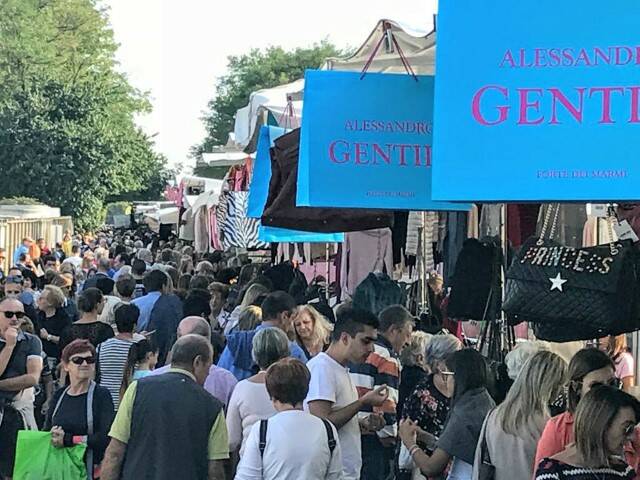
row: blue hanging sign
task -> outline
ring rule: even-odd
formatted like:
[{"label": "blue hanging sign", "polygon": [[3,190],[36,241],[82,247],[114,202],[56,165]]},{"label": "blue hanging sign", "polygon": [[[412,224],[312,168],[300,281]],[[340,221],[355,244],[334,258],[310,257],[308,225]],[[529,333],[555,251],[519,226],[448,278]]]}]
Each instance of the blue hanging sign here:
[{"label": "blue hanging sign", "polygon": [[453,201],[581,201],[640,200],[640,165],[637,148],[640,134],[640,2],[630,0],[604,4],[593,0],[539,0],[534,4],[509,0],[458,0],[440,3],[438,24],[437,83],[435,92],[433,194],[435,199]]},{"label": "blue hanging sign", "polygon": [[297,206],[394,209],[399,210],[468,210],[470,205],[434,202],[431,197],[432,143],[433,124],[432,120],[434,80],[432,76],[419,76],[417,81],[411,76],[403,74],[367,74],[362,80],[359,72],[318,71],[308,70],[305,76],[305,85],[298,172]]}]

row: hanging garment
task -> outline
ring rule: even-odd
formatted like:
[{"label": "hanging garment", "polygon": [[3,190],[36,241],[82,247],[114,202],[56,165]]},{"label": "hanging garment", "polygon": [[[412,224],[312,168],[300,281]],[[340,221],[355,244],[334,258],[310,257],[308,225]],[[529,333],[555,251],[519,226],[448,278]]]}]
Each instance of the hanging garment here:
[{"label": "hanging garment", "polygon": [[501,250],[499,244],[495,241],[481,242],[475,239],[466,240],[457,260],[454,274],[451,280],[451,290],[448,308],[448,316],[453,319],[478,320],[493,320],[498,317],[500,310],[501,288]]},{"label": "hanging garment", "polygon": [[300,136],[299,128],[276,139],[271,150],[272,174],[269,189],[269,193],[262,218],[262,225],[323,233],[334,233],[359,231],[393,226],[393,212],[378,210],[306,207],[296,207],[296,200],[298,159]]},{"label": "hanging garment", "polygon": [[398,265],[402,263],[406,248],[408,228],[408,219],[409,211],[394,211],[394,223],[392,228],[393,258],[394,265]]},{"label": "hanging garment", "polygon": [[[407,240],[406,255],[414,257],[424,253],[426,264],[426,268],[427,272],[434,270],[435,266],[433,251],[433,245],[437,240],[436,235],[439,222],[438,221],[439,217],[438,212],[419,212],[413,211],[409,213],[407,232]],[[421,228],[424,228],[425,247],[422,252],[418,252],[419,245],[421,244],[419,237]],[[425,221],[423,224],[423,213]]]},{"label": "hanging garment", "polygon": [[209,252],[209,236],[208,213],[206,206],[203,206],[196,211],[193,218],[194,222],[194,250],[197,252]]},{"label": "hanging garment", "polygon": [[468,213],[467,222],[467,238],[472,238],[479,239],[479,211],[477,205],[473,204],[471,209]]},{"label": "hanging garment", "polygon": [[352,303],[354,307],[369,311],[377,315],[388,306],[400,304],[404,305],[406,301],[406,296],[400,286],[394,281],[387,274],[378,272],[379,273],[370,273],[357,287],[354,294]]},{"label": "hanging garment", "polygon": [[507,207],[507,223],[508,237],[509,241],[514,248],[521,246],[527,239],[535,235],[536,230],[536,226],[538,222],[538,213],[540,209],[540,204],[509,204]]},{"label": "hanging garment", "polygon": [[480,216],[479,229],[479,238],[500,236],[501,231],[501,210],[504,205],[502,204],[483,204]]},{"label": "hanging garment", "polygon": [[451,285],[451,281],[455,271],[456,262],[467,236],[468,227],[467,223],[468,219],[467,212],[447,212],[447,232],[444,244],[444,271],[445,287]]},{"label": "hanging garment", "polygon": [[214,251],[219,250],[223,250],[222,244],[220,238],[220,232],[218,224],[216,212],[217,208],[215,205],[214,207],[210,208],[208,212],[209,218],[209,223],[210,231],[209,236],[211,244],[211,250]]},{"label": "hanging garment", "polygon": [[221,224],[222,238],[222,244],[225,250],[234,247],[250,249],[267,249],[269,245],[258,240],[258,235],[259,221],[255,219],[251,219],[246,216],[248,200],[248,192],[225,192],[221,197],[226,197],[226,214],[224,222]]},{"label": "hanging garment", "polygon": [[350,297],[354,294],[356,288],[370,272],[381,272],[389,274],[393,273],[392,234],[389,228],[359,232],[353,232],[346,234],[342,252],[341,273],[341,282],[342,292]]},{"label": "hanging garment", "polygon": [[[539,211],[536,232],[541,232],[545,217],[549,208],[553,208],[554,218],[556,225],[553,235],[548,235],[548,238],[555,240],[566,246],[576,248],[581,248],[583,244],[584,230],[584,226],[587,219],[586,208],[586,204],[560,204],[558,209],[558,204],[543,204]],[[557,219],[555,219],[555,214],[557,210]]]},{"label": "hanging garment", "polygon": [[626,220],[629,224],[637,236],[640,238],[640,204],[636,203],[619,203],[617,210],[617,215],[620,222]]}]

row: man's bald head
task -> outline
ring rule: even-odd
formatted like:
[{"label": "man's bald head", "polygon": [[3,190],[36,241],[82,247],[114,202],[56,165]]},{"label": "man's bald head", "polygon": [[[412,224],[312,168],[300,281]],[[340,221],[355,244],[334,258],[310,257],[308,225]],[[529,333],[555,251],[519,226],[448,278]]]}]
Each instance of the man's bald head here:
[{"label": "man's bald head", "polygon": [[210,342],[202,336],[194,334],[186,334],[178,339],[174,345],[171,352],[171,367],[188,371],[193,374],[197,382],[201,385],[203,385],[208,375],[212,362],[213,352]]},{"label": "man's bald head", "polygon": [[177,333],[178,338],[191,334],[198,335],[205,338],[210,341],[211,337],[211,328],[208,322],[204,318],[197,316],[190,316],[183,319],[178,326]]},{"label": "man's bald head", "polygon": [[5,298],[0,301],[0,312],[9,311],[15,312],[16,311],[24,312],[24,307],[23,303],[19,300],[15,298]]},{"label": "man's bald head", "polygon": [[[12,328],[19,329],[22,323],[22,315],[19,319],[15,314],[16,312],[20,312],[24,313],[24,305],[18,300],[14,298],[4,298],[0,303],[0,334],[4,339],[4,334],[8,328]],[[12,312],[10,319],[4,312]]]}]

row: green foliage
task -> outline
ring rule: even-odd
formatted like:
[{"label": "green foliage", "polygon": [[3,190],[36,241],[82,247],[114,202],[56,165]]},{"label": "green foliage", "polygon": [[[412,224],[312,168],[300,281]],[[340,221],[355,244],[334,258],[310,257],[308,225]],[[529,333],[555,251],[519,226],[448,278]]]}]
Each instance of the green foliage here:
[{"label": "green foliage", "polygon": [[43,203],[33,198],[20,196],[5,198],[0,199],[0,205],[12,206],[15,205],[43,205]]},{"label": "green foliage", "polygon": [[233,130],[235,112],[246,105],[252,92],[260,89],[276,87],[303,78],[305,69],[319,68],[328,57],[339,56],[343,53],[326,40],[309,48],[300,48],[290,51],[286,51],[280,47],[271,47],[264,50],[253,49],[249,54],[228,57],[228,74],[220,78],[216,85],[215,98],[208,103],[208,111],[203,118],[207,132],[206,138],[198,145],[191,148],[192,157],[200,159],[202,153],[212,151],[213,146],[226,145],[229,133]]},{"label": "green foliage", "polygon": [[117,71],[114,54],[117,49],[105,10],[99,9],[95,0],[3,0],[0,4],[0,172],[0,190],[5,196],[30,195],[74,217],[76,225],[82,229],[95,229],[105,218],[104,202],[113,197],[144,193],[153,197],[160,195],[166,178],[165,159],[154,152],[152,142],[134,122],[134,116],[151,108],[146,96],[131,87],[125,77]]}]

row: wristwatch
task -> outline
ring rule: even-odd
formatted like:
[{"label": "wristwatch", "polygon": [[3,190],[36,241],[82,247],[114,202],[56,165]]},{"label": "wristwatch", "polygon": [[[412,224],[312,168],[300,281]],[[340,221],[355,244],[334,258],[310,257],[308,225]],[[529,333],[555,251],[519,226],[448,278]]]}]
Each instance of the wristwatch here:
[{"label": "wristwatch", "polygon": [[47,336],[47,341],[51,341],[50,342],[52,341],[52,336],[53,335],[49,334]]}]

